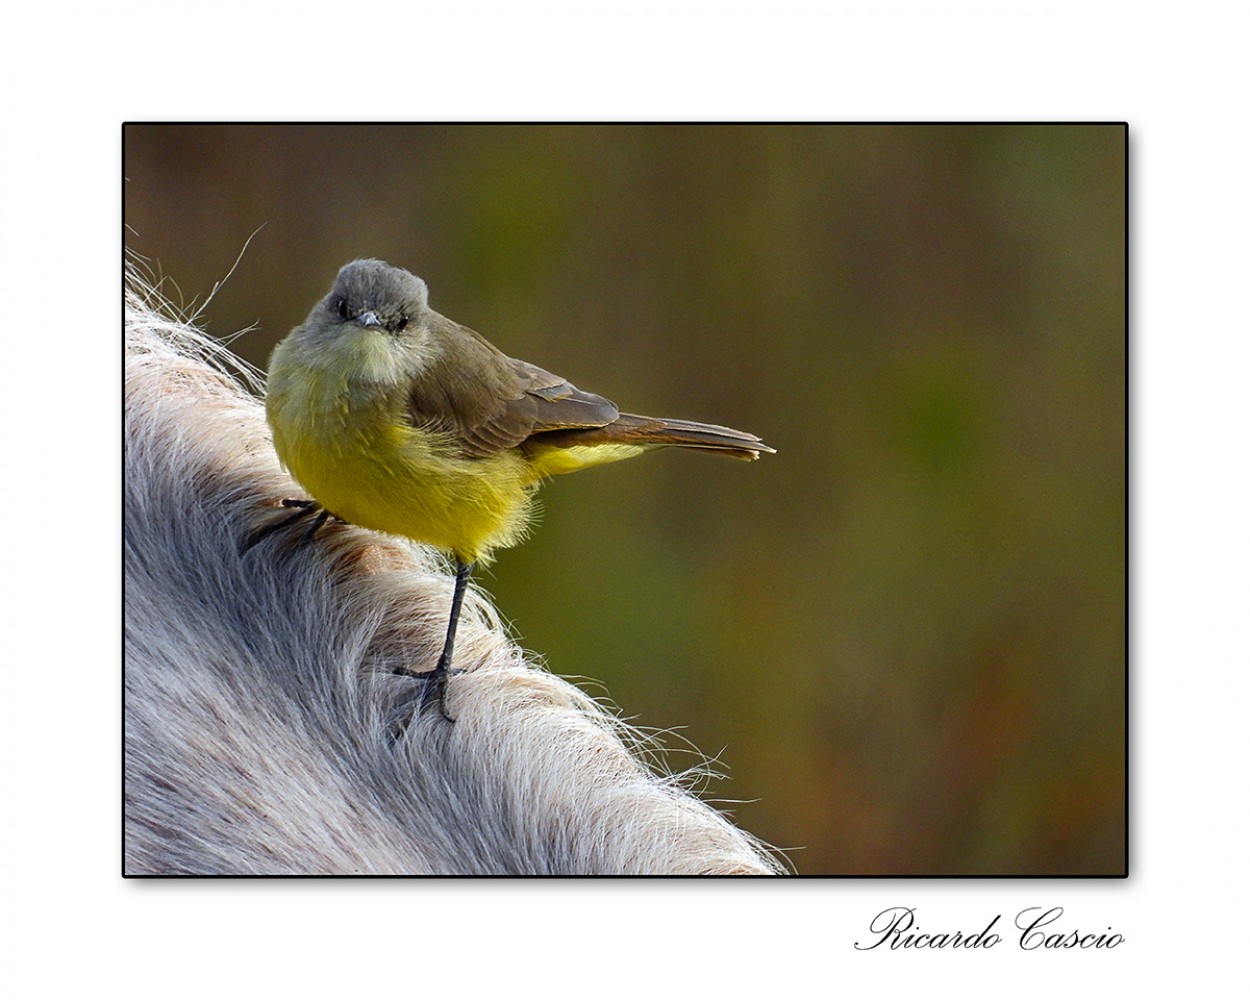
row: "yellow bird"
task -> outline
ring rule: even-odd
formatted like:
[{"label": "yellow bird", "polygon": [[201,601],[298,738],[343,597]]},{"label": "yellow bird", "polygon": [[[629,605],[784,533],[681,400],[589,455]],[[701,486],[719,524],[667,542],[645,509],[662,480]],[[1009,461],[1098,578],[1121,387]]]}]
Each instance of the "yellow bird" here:
[{"label": "yellow bird", "polygon": [[318,515],[305,537],[311,537],[328,517],[437,546],[454,557],[458,569],[444,648],[433,671],[400,671],[432,681],[442,714],[448,719],[444,699],[463,593],[475,564],[490,561],[494,549],[515,544],[525,535],[534,491],[544,478],[626,458],[663,446],[693,447],[751,461],[772,450],[756,436],[721,426],[624,414],[607,398],[580,390],[561,377],[503,354],[477,333],[429,309],[426,283],[410,273],[377,260],[357,260],[340,269],[332,290],[274,350],[269,369],[266,409],[278,457],[315,501],[289,500],[296,513],[253,533],[246,545],[313,512]]}]

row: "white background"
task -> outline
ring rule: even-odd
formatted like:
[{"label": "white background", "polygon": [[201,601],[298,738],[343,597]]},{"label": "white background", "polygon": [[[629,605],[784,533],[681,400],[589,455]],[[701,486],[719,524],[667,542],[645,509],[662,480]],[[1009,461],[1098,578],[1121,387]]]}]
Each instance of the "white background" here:
[{"label": "white background", "polygon": [[[223,2],[176,14],[174,4],[21,7],[7,15],[3,157],[5,310],[4,511],[8,530],[1,738],[4,752],[0,948],[9,996],[88,996],[123,988],[132,997],[387,995],[726,996],[946,995],[1091,996],[1149,986],[1198,996],[1239,980],[1245,898],[1248,513],[1247,145],[1244,5],[1196,1],[1183,5],[1082,2],[675,3],[522,3],[272,4]],[[459,882],[145,882],[120,879],[120,122],[162,119],[1128,120],[1131,128],[1131,877],[1128,881]],[[998,912],[1002,930],[1023,907],[1063,905],[1066,928],[1123,933],[1127,943],[1112,952],[1022,953],[1009,933],[992,952],[855,952],[876,912],[898,903],[917,907],[922,929],[977,930]]]}]

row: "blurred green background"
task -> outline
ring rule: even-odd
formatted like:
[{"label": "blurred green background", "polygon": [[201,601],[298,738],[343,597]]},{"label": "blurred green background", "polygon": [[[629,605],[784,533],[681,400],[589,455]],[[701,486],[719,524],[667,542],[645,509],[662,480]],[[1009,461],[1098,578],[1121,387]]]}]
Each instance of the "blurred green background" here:
[{"label": "blurred green background", "polygon": [[690,766],[683,739],[718,759],[727,776],[706,788],[745,828],[785,850],[798,872],[860,874],[1123,874],[1126,864],[1126,146],[1123,126],[125,126],[124,131],[126,242],[201,301],[264,224],[203,320],[219,336],[256,324],[233,348],[263,368],[274,344],[327,292],[338,267],[357,256],[378,256],[425,277],[435,309],[484,333],[507,353],[535,362],[636,412],[714,421],[757,432],[779,452],[750,466],[696,453],[663,452],[548,483],[538,530],[481,578],[523,643],[559,674],[591,677],[636,724],[666,729],[672,767]]}]

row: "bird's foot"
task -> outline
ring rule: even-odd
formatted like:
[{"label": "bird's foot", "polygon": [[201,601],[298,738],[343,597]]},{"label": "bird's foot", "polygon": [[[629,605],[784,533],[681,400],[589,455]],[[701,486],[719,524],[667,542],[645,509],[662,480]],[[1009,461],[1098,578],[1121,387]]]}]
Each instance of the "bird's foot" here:
[{"label": "bird's foot", "polygon": [[427,705],[436,700],[439,712],[445,720],[452,723],[456,721],[448,712],[446,704],[446,691],[449,679],[453,673],[458,674],[463,671],[453,671],[441,662],[433,670],[423,671],[414,671],[401,667],[392,671],[394,675],[411,677],[423,683],[423,689],[417,711],[422,712]]},{"label": "bird's foot", "polygon": [[309,516],[316,515],[313,522],[301,537],[298,544],[302,546],[310,541],[329,518],[333,517],[337,522],[342,520],[325,510],[314,499],[286,498],[280,503],[283,508],[294,509],[293,513],[285,517],[279,518],[254,530],[246,536],[240,545],[240,554],[244,554],[260,542],[272,534]]}]

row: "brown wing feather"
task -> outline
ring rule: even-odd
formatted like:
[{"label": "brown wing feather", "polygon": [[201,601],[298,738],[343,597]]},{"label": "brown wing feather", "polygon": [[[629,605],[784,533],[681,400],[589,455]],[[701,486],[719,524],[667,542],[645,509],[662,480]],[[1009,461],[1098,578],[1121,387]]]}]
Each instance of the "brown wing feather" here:
[{"label": "brown wing feather", "polygon": [[483,458],[515,446],[537,433],[563,429],[600,427],[615,420],[620,413],[612,402],[595,394],[583,392],[565,380],[533,365],[507,357],[473,331],[437,316],[435,334],[446,346],[415,383],[409,397],[408,415],[414,424],[450,434],[464,457]]}]

